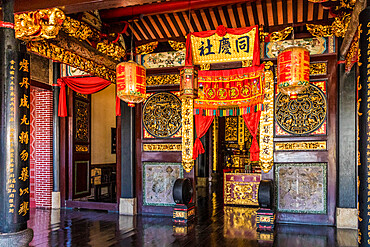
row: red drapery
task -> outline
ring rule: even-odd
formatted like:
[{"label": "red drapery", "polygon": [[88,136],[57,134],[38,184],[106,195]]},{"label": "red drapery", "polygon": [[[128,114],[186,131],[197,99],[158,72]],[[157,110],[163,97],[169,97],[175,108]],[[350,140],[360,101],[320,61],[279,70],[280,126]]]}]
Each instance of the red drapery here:
[{"label": "red drapery", "polygon": [[199,71],[198,76],[198,85],[202,85],[202,89],[199,92],[199,98],[194,101],[195,114],[199,114],[203,109],[204,115],[228,116],[228,109],[236,109],[237,115],[247,114],[252,111],[256,111],[261,110],[263,102],[264,88],[264,65],[262,64],[258,66],[226,70],[219,70]]},{"label": "red drapery", "polygon": [[256,28],[257,29],[255,42],[254,43],[253,65],[259,65],[260,63],[260,49],[259,34],[258,25],[249,27],[241,28],[227,28],[222,25],[219,25],[216,30],[189,33],[187,36],[186,45],[186,54],[185,65],[192,65],[192,60],[191,39],[191,35],[193,35],[197,37],[204,38],[208,37],[216,33],[221,37],[225,36],[227,33],[235,35],[241,35],[250,31],[254,28]]},{"label": "red drapery", "polygon": [[261,112],[262,111],[256,111],[258,112],[253,112],[246,114],[242,115],[246,125],[251,134],[253,138],[251,146],[249,152],[250,150],[250,160],[253,161],[258,161],[259,159],[259,153],[260,151],[259,146],[257,142],[257,136],[258,128]]},{"label": "red drapery", "polygon": [[[58,79],[58,84],[60,87],[59,103],[58,110],[58,117],[65,117],[69,114],[67,112],[66,99],[66,85],[74,91],[83,94],[92,94],[98,92],[111,84],[111,82],[98,77],[64,77]],[[117,99],[116,101],[116,109],[117,107]],[[117,108],[116,111],[117,114]]]},{"label": "red drapery", "polygon": [[205,152],[204,148],[200,140],[200,138],[204,136],[212,123],[214,116],[204,116],[200,114],[199,115],[195,115],[195,126],[197,137],[194,144],[193,153],[193,159],[196,160],[198,156],[199,155]]}]

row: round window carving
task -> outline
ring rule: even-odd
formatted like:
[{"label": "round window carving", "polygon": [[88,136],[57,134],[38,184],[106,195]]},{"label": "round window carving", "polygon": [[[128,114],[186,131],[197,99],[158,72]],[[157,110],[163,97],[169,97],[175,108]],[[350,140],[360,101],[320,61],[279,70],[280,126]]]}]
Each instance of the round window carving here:
[{"label": "round window carving", "polygon": [[164,92],[154,94],[147,99],[144,105],[143,110],[142,118],[144,127],[150,135],[160,138],[166,138],[170,137],[180,130],[181,126],[181,103],[180,99],[173,94]]},{"label": "round window carving", "polygon": [[296,100],[290,100],[288,95],[286,95],[279,93],[276,100],[275,110],[275,114],[276,120],[279,126],[285,131],[291,134],[300,135],[310,134],[320,128],[324,122],[326,118],[327,112],[327,102],[326,97],[323,91],[318,87],[312,84],[308,88],[300,94]]}]

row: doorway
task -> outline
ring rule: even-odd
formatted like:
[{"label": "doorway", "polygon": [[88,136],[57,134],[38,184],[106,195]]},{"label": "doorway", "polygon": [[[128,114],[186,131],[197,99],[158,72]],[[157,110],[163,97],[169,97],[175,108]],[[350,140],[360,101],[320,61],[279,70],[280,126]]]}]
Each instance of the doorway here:
[{"label": "doorway", "polygon": [[117,120],[115,114],[115,87],[112,85],[99,92],[91,95],[86,95],[74,92],[71,90],[68,91],[68,118],[61,122],[61,130],[66,130],[61,139],[66,151],[61,150],[61,154],[65,159],[61,164],[62,168],[61,173],[66,175],[64,181],[64,199],[66,207],[109,210],[114,211],[118,210],[117,201],[117,189],[118,175],[120,167],[117,162],[117,143],[116,139],[117,127]]}]

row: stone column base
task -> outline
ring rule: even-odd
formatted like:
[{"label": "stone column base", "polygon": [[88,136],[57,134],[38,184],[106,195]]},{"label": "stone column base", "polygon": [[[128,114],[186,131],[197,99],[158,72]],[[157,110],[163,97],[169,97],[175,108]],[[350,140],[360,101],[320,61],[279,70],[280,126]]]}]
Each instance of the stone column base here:
[{"label": "stone column base", "polygon": [[358,210],[355,208],[336,208],[336,222],[337,228],[356,229],[358,229]]},{"label": "stone column base", "polygon": [[197,185],[195,186],[200,187],[207,187],[208,179],[208,177],[197,177]]},{"label": "stone column base", "polygon": [[135,198],[120,198],[119,210],[119,214],[124,215],[136,215],[137,213],[137,199]]},{"label": "stone column base", "polygon": [[22,247],[29,246],[29,243],[32,241],[33,237],[33,230],[29,228],[26,228],[28,229],[19,232],[13,233],[4,233],[0,234],[0,246],[3,247],[10,247],[17,246]]},{"label": "stone column base", "polygon": [[61,207],[60,196],[60,192],[52,192],[52,209],[60,209]]}]

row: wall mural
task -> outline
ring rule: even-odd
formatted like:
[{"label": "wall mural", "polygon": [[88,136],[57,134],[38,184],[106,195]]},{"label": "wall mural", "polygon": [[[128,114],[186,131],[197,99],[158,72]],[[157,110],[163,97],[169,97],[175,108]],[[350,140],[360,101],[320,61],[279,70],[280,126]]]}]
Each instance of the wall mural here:
[{"label": "wall mural", "polygon": [[326,214],[327,208],[326,202],[327,202],[327,163],[295,163],[284,164],[275,163],[276,197],[277,202],[276,204],[278,212],[301,213]]},{"label": "wall mural", "polygon": [[[295,45],[299,46],[304,47],[310,51],[310,55],[322,54],[327,53],[334,53],[335,51],[335,37],[326,37],[328,38],[320,37],[312,37],[314,38],[296,39],[295,40]],[[285,41],[270,42],[266,44],[265,55],[268,58],[277,58],[278,54],[283,50],[288,47],[292,45],[292,40],[283,40]]]},{"label": "wall mural", "polygon": [[[281,133],[281,129],[290,134],[299,135],[310,134],[320,129],[326,120],[327,110],[327,102],[325,94],[321,88],[311,83],[309,88],[299,95],[297,100],[290,100],[288,95],[279,93],[276,100],[275,111],[275,118],[279,128],[277,134]],[[326,135],[326,127],[324,133]],[[320,135],[323,131],[322,129]]]},{"label": "wall mural", "polygon": [[170,206],[175,205],[173,198],[173,186],[176,179],[183,177],[183,171],[181,163],[166,163],[144,162],[143,165],[143,205],[164,206]]},{"label": "wall mural", "polygon": [[151,95],[144,105],[142,117],[143,125],[146,131],[151,135],[155,137],[162,138],[167,138],[173,136],[181,127],[181,103],[180,99],[173,94],[165,92],[162,92]]},{"label": "wall mural", "polygon": [[185,51],[168,51],[170,52],[165,52],[149,54],[138,56],[139,62],[142,65],[147,69],[158,68],[169,67],[184,66],[185,64]]}]

